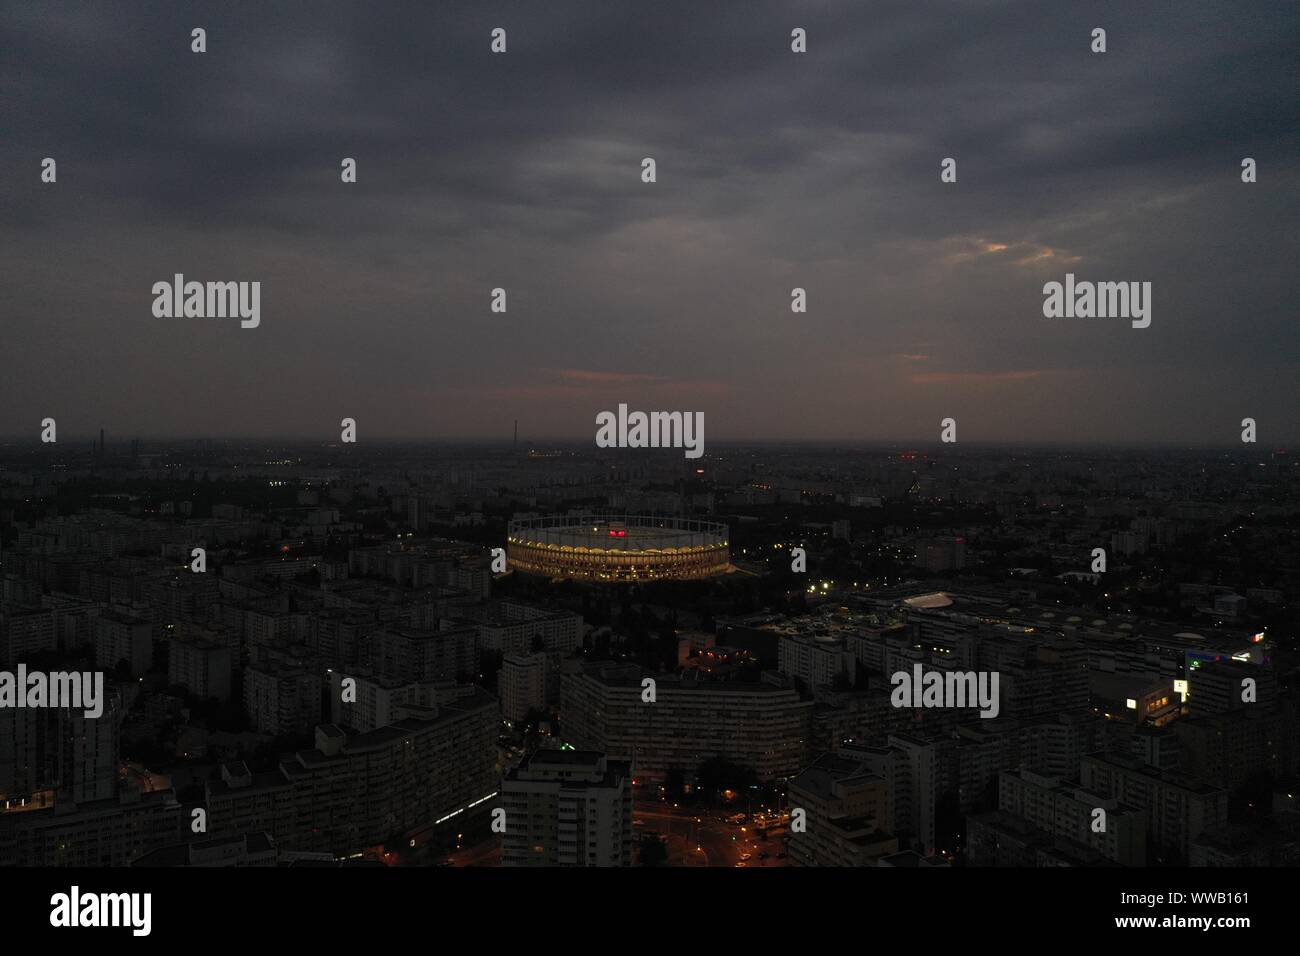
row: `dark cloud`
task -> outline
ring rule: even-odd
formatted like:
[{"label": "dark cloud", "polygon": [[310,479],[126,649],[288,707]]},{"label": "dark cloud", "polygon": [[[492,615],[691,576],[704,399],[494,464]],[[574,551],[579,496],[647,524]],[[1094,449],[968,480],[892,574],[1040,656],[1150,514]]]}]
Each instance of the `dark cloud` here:
[{"label": "dark cloud", "polygon": [[[332,435],[341,416],[356,416],[371,437],[506,436],[515,417],[530,436],[588,437],[597,411],[620,403],[705,411],[713,438],[932,438],[942,416],[961,417],[963,437],[1008,440],[1232,441],[1241,416],[1258,417],[1265,442],[1300,439],[1295,216],[1300,148],[1300,13],[1294,5],[1195,3],[638,3],[10,5],[1,14],[0,248],[6,265],[0,433],[35,435],[40,417],[56,415],[63,433]],[[1154,314],[1146,331],[1119,320],[1044,320],[1041,285],[1069,271],[1087,279],[1152,281]],[[150,285],[178,271],[192,278],[261,280],[263,323],[152,318]],[[791,27],[808,29],[809,54],[789,53]],[[489,53],[489,30],[508,29],[509,54]],[[1241,157],[1259,160],[1259,183],[1239,183]],[[39,183],[39,160],[58,159],[58,185]],[[939,160],[958,158],[958,184],[939,183]],[[808,289],[809,314],[789,312],[791,287]],[[489,290],[508,289],[509,313],[489,313]],[[209,53],[189,53],[189,30],[207,28]],[[359,183],[338,182],[342,157],[358,159]],[[1088,51],[1092,27],[1108,29],[1108,54]],[[657,159],[659,183],[639,182],[643,156]]]}]

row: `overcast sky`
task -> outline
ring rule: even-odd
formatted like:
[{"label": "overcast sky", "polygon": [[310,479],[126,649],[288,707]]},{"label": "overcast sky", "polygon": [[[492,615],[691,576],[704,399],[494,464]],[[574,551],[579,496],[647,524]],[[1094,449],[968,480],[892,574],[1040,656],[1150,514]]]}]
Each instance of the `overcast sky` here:
[{"label": "overcast sky", "polygon": [[[940,2],[488,2],[463,3],[7,4],[0,13],[0,254],[0,433],[37,439],[42,417],[56,417],[62,435],[338,437],[340,418],[356,417],[360,438],[510,437],[594,438],[596,412],[617,408],[702,411],[707,439],[936,439],[947,415],[965,441],[1237,442],[1243,416],[1258,419],[1261,445],[1300,441],[1300,352],[1297,217],[1300,195],[1300,5],[1269,2],[1012,3]],[[1070,272],[1085,280],[1152,282],[1151,327],[1134,330],[1126,319],[1044,319],[1042,285]],[[152,285],[179,272],[194,280],[261,281],[261,327],[242,330],[237,319],[154,318]],[[807,289],[808,314],[790,312],[792,287]],[[358,183],[340,182],[342,158],[357,158]],[[1241,158],[1257,159],[1258,183],[1241,183]],[[490,52],[490,30],[507,29],[508,53]],[[190,53],[192,27],[207,29],[207,53]],[[57,159],[57,184],[39,181],[43,157]],[[807,29],[808,53],[790,52],[792,28]],[[957,159],[958,182],[940,183],[942,158]],[[507,289],[508,312],[489,311],[492,288]],[[1090,32],[1105,27],[1108,53],[1092,54]],[[658,182],[641,182],[642,158],[656,159]]]}]

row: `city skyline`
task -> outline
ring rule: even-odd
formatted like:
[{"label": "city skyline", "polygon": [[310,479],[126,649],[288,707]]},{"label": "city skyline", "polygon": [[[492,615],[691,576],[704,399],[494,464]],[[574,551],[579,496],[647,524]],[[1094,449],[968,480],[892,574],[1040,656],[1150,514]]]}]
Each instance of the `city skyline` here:
[{"label": "city skyline", "polygon": [[[208,441],[151,450],[0,447],[0,734],[11,757],[0,762],[0,866],[504,866],[911,867],[1286,866],[1295,860],[1295,468],[1287,454],[1061,452],[952,446],[932,452],[787,446],[719,454],[701,469],[671,455],[519,454],[490,446],[299,447],[267,454],[265,445]],[[41,687],[77,689],[77,673],[103,682],[66,712],[43,699]]]},{"label": "city skyline", "polygon": [[[706,458],[725,452],[782,448],[820,450],[878,450],[956,455],[994,450],[1028,453],[1038,451],[1129,454],[1133,455],[1220,451],[1250,458],[1290,454],[1288,442],[1241,443],[1239,429],[1235,439],[1196,441],[1167,440],[1149,441],[1096,441],[1044,440],[1005,441],[969,439],[946,444],[939,438],[849,440],[785,437],[756,440],[723,437],[709,440]],[[421,437],[373,436],[366,441],[373,450],[398,449],[474,448],[497,453],[537,454],[567,452],[599,458],[619,458],[641,454],[679,458],[680,449],[603,449],[582,438],[551,436],[521,436],[514,442],[510,436],[470,435],[461,437]],[[134,444],[153,453],[162,450],[189,451],[185,446],[209,441],[216,448],[257,446],[314,449],[348,448],[352,445],[329,435],[227,435],[134,433],[104,437],[107,455],[129,453]],[[60,426],[58,443],[42,443],[38,435],[0,435],[0,447],[12,453],[33,452],[53,448],[52,454],[85,452],[87,444],[98,454],[99,437],[96,432],[65,433]]]}]

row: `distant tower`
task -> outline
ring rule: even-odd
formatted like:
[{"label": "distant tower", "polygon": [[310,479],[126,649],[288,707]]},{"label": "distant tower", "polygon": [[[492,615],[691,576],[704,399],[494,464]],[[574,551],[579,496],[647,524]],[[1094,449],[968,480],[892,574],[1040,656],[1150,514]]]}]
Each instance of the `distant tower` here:
[{"label": "distant tower", "polygon": [[514,433],[512,450],[517,452],[518,426],[518,421],[517,418],[514,422]]},{"label": "distant tower", "polygon": [[104,440],[104,429],[101,427],[99,438],[99,457],[103,458],[105,453]]}]

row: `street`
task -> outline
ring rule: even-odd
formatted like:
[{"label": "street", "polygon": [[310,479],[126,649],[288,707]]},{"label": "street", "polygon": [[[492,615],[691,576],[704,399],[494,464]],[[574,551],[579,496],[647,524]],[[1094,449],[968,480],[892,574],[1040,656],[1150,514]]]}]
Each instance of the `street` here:
[{"label": "street", "polygon": [[635,828],[638,833],[655,832],[666,838],[668,853],[667,866],[686,866],[736,867],[742,863],[747,867],[787,866],[788,858],[777,858],[785,849],[784,830],[772,830],[770,836],[764,838],[751,824],[732,824],[718,819],[719,811],[657,803],[651,806],[634,806],[633,821],[641,821],[643,825]]}]

